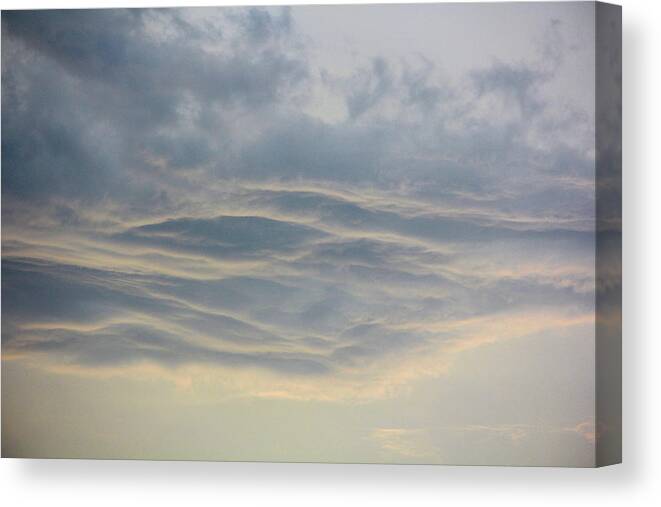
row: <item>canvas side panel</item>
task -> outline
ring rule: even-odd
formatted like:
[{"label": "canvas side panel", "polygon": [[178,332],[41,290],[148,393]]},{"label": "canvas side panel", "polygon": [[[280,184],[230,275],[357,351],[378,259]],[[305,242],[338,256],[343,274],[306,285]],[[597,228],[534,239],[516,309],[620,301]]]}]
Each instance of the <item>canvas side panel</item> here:
[{"label": "canvas side panel", "polygon": [[596,466],[603,466],[621,462],[622,448],[622,222],[622,66],[621,6],[596,3],[596,14],[596,205],[596,396],[595,419],[596,441]]}]

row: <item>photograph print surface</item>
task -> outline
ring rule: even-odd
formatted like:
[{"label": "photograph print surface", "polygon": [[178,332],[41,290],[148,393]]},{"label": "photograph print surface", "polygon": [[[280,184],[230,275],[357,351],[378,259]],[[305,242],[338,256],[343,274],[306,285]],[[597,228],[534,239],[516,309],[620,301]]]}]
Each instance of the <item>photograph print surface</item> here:
[{"label": "photograph print surface", "polygon": [[[592,2],[553,3],[435,4],[213,8],[8,11],[2,12],[2,454],[6,457],[510,465],[595,466],[598,437],[612,428],[597,421],[597,229],[615,246],[619,237],[617,192],[608,194],[612,212],[597,216],[597,142],[598,7]],[[618,302],[617,258],[605,256],[603,284]],[[616,142],[602,146],[605,159],[617,161]],[[602,326],[619,332],[618,312]],[[613,59],[604,60],[607,81]]]}]

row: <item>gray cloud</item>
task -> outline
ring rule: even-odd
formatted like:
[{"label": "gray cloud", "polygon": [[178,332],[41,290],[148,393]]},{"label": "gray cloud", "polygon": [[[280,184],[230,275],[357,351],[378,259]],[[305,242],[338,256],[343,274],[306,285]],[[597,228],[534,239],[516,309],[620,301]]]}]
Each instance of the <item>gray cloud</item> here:
[{"label": "gray cloud", "polygon": [[549,77],[541,72],[524,65],[516,66],[499,62],[494,64],[489,68],[475,71],[472,75],[478,94],[493,93],[500,93],[507,99],[517,103],[523,115],[535,114],[544,106],[534,96],[535,87]]},{"label": "gray cloud", "polygon": [[[198,364],[337,378],[348,372],[367,370],[382,360],[436,351],[462,340],[461,326],[523,313],[574,315],[591,309],[593,274],[583,261],[592,254],[593,157],[578,135],[565,139],[566,126],[589,124],[591,115],[568,103],[554,110],[544,92],[556,75],[534,61],[496,63],[451,80],[436,62],[368,56],[345,72],[321,68],[297,30],[295,10],[252,9],[3,12],[3,176],[3,345],[15,353],[53,354],[70,364],[101,367],[148,361],[170,368]],[[342,114],[325,117],[323,94],[330,95]]]},{"label": "gray cloud", "polygon": [[49,330],[45,340],[39,340],[39,333],[35,333],[35,339],[22,341],[15,350],[21,352],[25,351],[53,353],[64,357],[66,361],[72,361],[83,366],[113,366],[150,361],[171,367],[187,364],[210,364],[235,368],[246,367],[261,367],[281,373],[297,375],[318,375],[328,373],[329,368],[321,357],[255,352],[251,353],[230,351],[192,345],[174,336],[170,336],[162,331],[155,332],[151,329],[134,326],[119,325],[106,327],[98,331],[83,333],[69,330],[63,331]]},{"label": "gray cloud", "polygon": [[423,58],[423,68],[405,68],[402,77],[402,81],[408,92],[408,101],[412,104],[417,105],[425,112],[433,112],[442,98],[446,98],[450,91],[447,86],[442,86],[434,83],[432,74],[436,67],[428,60]]},{"label": "gray cloud", "polygon": [[263,44],[273,38],[277,38],[282,35],[287,36],[290,32],[292,27],[291,8],[287,7],[283,7],[278,15],[274,16],[267,10],[256,8],[250,8],[246,10],[245,15],[239,15],[238,17],[245,30],[248,35],[250,40],[258,44]]},{"label": "gray cloud", "polygon": [[259,257],[271,253],[292,251],[300,247],[307,241],[322,237],[323,233],[310,227],[259,217],[239,217],[225,216],[212,219],[203,219],[181,218],[160,223],[150,224],[131,229],[117,236],[121,241],[162,249],[203,254],[217,255],[221,257],[235,257],[246,258],[255,256]]},{"label": "gray cloud", "polygon": [[[3,193],[48,197],[98,198],[107,195],[137,202],[154,199],[161,193],[150,188],[151,167],[145,164],[145,155],[162,158],[176,167],[188,168],[209,162],[211,153],[218,141],[207,129],[218,125],[219,108],[265,108],[306,78],[306,64],[299,51],[285,48],[281,40],[290,30],[287,14],[272,26],[260,48],[237,44],[222,37],[219,50],[203,49],[203,43],[217,42],[216,31],[209,28],[196,30],[186,18],[186,11],[166,10],[68,10],[64,11],[15,11],[3,13],[3,129]],[[237,40],[242,41],[244,15],[236,19],[224,16],[220,22],[233,26]],[[157,39],[164,28],[176,32]],[[172,130],[178,130],[176,143],[171,136]]]},{"label": "gray cloud", "polygon": [[372,60],[371,69],[363,71],[358,75],[347,98],[347,105],[350,117],[355,119],[369,109],[377,105],[382,98],[392,89],[393,83],[393,79],[387,61],[382,58],[376,58]]}]

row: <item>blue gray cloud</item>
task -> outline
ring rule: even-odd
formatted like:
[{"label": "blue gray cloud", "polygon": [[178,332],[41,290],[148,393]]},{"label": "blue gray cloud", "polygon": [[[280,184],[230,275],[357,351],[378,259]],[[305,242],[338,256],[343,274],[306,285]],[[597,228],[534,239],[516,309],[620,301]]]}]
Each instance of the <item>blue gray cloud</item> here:
[{"label": "blue gray cloud", "polygon": [[[297,9],[218,9],[4,12],[3,17],[2,191],[3,201],[3,348],[10,357],[27,358],[89,370],[148,363],[172,370],[189,365],[273,374],[263,384],[283,382],[285,392],[298,393],[289,376],[311,378],[305,397],[361,396],[421,376],[442,374],[454,352],[490,341],[589,324],[594,298],[594,194],[593,112],[556,94],[567,52],[577,53],[558,37],[563,24],[552,21],[538,51],[520,62],[498,59],[459,75],[443,73],[442,63],[418,54],[402,59],[375,53],[350,66],[327,67],[297,23]],[[326,391],[319,378],[334,384]]]}]

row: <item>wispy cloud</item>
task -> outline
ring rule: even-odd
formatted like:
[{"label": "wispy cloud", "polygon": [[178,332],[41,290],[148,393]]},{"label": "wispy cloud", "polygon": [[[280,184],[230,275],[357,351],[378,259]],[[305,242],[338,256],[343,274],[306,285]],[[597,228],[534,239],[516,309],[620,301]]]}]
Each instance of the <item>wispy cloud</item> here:
[{"label": "wispy cloud", "polygon": [[435,449],[431,448],[428,438],[423,430],[419,429],[401,428],[378,428],[372,431],[371,436],[384,451],[395,454],[396,457],[415,458],[428,458],[435,455]]}]

